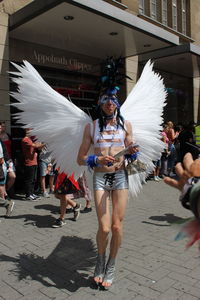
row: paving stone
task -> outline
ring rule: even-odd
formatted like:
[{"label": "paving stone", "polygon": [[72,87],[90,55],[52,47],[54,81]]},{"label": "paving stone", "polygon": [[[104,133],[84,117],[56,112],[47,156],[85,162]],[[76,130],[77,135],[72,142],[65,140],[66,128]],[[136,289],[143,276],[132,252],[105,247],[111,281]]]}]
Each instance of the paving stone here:
[{"label": "paving stone", "polygon": [[182,221],[191,216],[190,212],[182,208],[178,200],[179,192],[161,183],[147,182],[137,199],[130,199],[124,222],[124,238],[118,256],[115,282],[109,291],[96,290],[91,285],[96,255],[96,238],[97,222],[95,210],[88,214],[82,214],[77,222],[72,222],[70,214],[66,216],[66,225],[62,228],[55,229],[51,228],[52,223],[58,215],[50,212],[59,208],[59,202],[52,196],[48,199],[43,198],[39,203],[28,203],[16,200],[15,210],[10,220],[1,218],[0,245],[0,299],[11,300],[42,300],[51,299],[62,300],[66,299],[75,300],[149,300],[197,300],[200,295],[199,281],[200,277],[200,266],[199,253],[196,246],[184,252],[186,241],[174,242],[174,237],[177,233],[177,228],[172,222]]}]

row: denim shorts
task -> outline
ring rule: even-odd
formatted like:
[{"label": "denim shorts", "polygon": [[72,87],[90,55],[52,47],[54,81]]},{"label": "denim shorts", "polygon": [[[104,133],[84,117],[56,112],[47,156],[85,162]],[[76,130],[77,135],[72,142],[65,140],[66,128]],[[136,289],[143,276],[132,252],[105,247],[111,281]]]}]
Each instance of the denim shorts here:
[{"label": "denim shorts", "polygon": [[126,171],[127,170],[121,170],[116,172],[110,173],[98,172],[94,172],[93,179],[93,186],[94,190],[103,190],[107,191],[118,190],[127,189],[129,188],[128,181],[128,175]]},{"label": "denim shorts", "polygon": [[53,167],[52,167],[50,172],[48,172],[48,163],[47,163],[43,161],[39,161],[39,165],[40,175],[41,176],[51,175],[50,176],[54,175]]}]

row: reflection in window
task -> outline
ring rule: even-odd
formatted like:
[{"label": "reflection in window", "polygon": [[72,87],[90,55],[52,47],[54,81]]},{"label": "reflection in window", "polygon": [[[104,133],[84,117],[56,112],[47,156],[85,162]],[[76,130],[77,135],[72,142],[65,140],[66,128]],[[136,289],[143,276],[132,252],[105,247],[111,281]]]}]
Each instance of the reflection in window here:
[{"label": "reflection in window", "polygon": [[186,0],[182,0],[182,33],[186,35]]},{"label": "reflection in window", "polygon": [[156,20],[157,18],[157,0],[151,0],[150,3],[150,10],[151,18]]},{"label": "reflection in window", "polygon": [[139,12],[140,14],[144,14],[145,13],[144,8],[144,0],[139,0]]},{"label": "reflection in window", "polygon": [[176,0],[172,0],[172,28],[175,30],[177,30],[177,2]]},{"label": "reflection in window", "polygon": [[162,23],[165,25],[167,25],[167,0],[162,0]]}]

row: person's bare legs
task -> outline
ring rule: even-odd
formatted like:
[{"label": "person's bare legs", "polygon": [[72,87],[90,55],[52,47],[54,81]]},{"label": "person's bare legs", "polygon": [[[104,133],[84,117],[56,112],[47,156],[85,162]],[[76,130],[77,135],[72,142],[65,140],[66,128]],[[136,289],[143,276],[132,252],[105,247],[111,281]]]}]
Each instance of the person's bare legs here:
[{"label": "person's bare legs", "polygon": [[49,187],[50,191],[52,191],[53,193],[54,189],[54,175],[50,175],[49,178]]},{"label": "person's bare legs", "polygon": [[41,176],[40,178],[41,190],[43,193],[46,191],[46,187],[45,176]]},{"label": "person's bare legs", "polygon": [[69,195],[59,195],[60,203],[60,219],[64,220],[66,212],[66,209],[68,205],[72,206],[74,208],[76,206],[76,202],[71,199]]},{"label": "person's bare legs", "polygon": [[5,199],[5,185],[0,185],[0,197],[4,199]]},{"label": "person's bare legs", "polygon": [[67,195],[60,195],[59,199],[60,197],[60,219],[64,220],[66,212],[67,202],[68,204]]},{"label": "person's bare legs", "polygon": [[13,171],[7,173],[7,177],[6,190],[9,191],[10,189],[14,184],[16,177],[15,172],[11,172]]},{"label": "person's bare legs", "polygon": [[[110,253],[108,263],[108,265],[111,260],[113,264],[114,264],[116,256],[117,256],[118,250],[121,244],[122,238],[123,220],[125,213],[128,196],[128,189],[123,189],[125,190],[114,190],[112,193],[112,208],[113,206],[112,215],[112,223],[111,227],[112,231],[112,236],[110,246]],[[102,281],[102,286],[107,287],[111,286],[112,283],[111,280],[107,280],[106,279]]]},{"label": "person's bare legs", "polygon": [[[99,191],[94,191],[95,204],[96,210],[99,226],[96,237],[98,252],[98,256],[102,257],[106,255],[105,254],[108,242],[108,237],[110,229],[111,222],[110,218],[109,203],[109,192],[98,190]],[[97,276],[93,278],[96,283],[101,283],[103,279],[102,276]]]}]

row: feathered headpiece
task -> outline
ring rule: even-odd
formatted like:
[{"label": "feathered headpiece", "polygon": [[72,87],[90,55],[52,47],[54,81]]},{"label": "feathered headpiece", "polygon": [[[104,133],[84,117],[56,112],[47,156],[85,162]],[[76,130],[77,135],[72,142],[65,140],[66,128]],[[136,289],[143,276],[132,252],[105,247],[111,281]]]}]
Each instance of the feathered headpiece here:
[{"label": "feathered headpiece", "polygon": [[119,110],[120,106],[117,95],[117,93],[120,89],[119,85],[123,84],[122,83],[122,79],[127,78],[132,79],[127,76],[119,71],[119,68],[122,68],[123,66],[122,58],[120,56],[117,60],[112,57],[108,57],[103,65],[102,75],[101,75],[99,84],[100,88],[100,94],[99,103],[100,105],[105,103],[109,100],[110,100],[116,105]]}]

